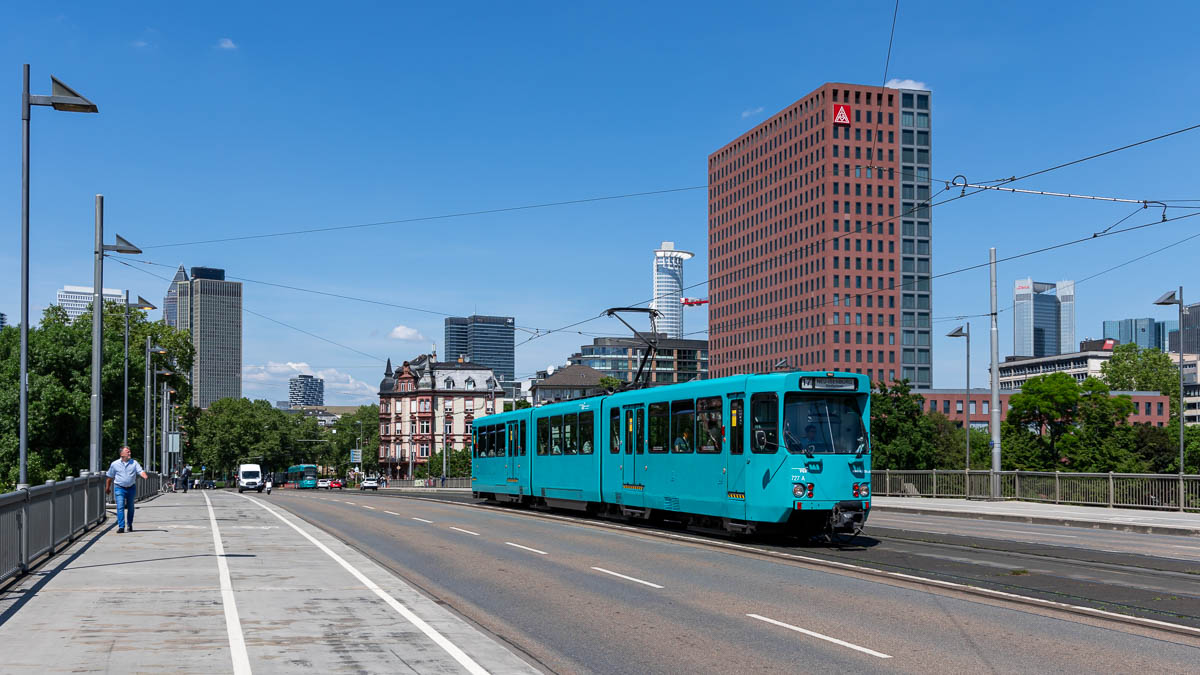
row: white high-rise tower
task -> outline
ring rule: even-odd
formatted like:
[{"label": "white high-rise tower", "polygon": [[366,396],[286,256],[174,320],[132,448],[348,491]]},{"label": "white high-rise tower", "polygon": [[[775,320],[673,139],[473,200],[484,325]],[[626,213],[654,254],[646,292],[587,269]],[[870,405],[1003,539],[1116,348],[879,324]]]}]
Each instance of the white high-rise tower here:
[{"label": "white high-rise tower", "polygon": [[683,262],[693,257],[693,253],[674,249],[674,242],[664,241],[655,253],[653,268],[653,300],[650,306],[662,313],[657,322],[658,331],[673,339],[683,339],[683,318],[682,297],[683,282],[682,275]]}]

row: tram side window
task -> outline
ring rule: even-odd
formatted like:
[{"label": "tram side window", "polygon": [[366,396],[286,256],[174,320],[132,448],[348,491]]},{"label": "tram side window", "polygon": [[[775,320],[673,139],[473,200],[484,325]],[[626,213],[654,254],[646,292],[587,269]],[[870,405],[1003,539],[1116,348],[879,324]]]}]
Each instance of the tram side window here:
[{"label": "tram side window", "polygon": [[550,419],[550,433],[551,439],[550,446],[552,455],[563,455],[563,449],[562,428],[563,416],[555,416]]},{"label": "tram side window", "polygon": [[617,454],[620,452],[621,421],[621,412],[619,408],[610,409],[610,453]]},{"label": "tram side window", "polygon": [[671,405],[672,419],[672,453],[690,453],[694,451],[695,441],[695,403],[691,400],[673,401]]},{"label": "tram side window", "polygon": [[636,454],[643,454],[646,445],[645,434],[645,412],[643,407],[636,410],[636,427],[635,450]]},{"label": "tram side window", "polygon": [[480,440],[481,444],[480,451],[480,457],[488,457],[491,449],[491,430],[490,426],[485,426],[480,429]]},{"label": "tram side window", "polygon": [[472,457],[479,457],[479,429],[475,428],[472,432],[472,441],[471,445],[472,451]]},{"label": "tram side window", "polygon": [[730,453],[739,455],[743,454],[744,432],[744,401],[740,399],[730,401]]},{"label": "tram side window", "polygon": [[724,433],[722,417],[722,401],[720,397],[711,397],[697,400],[698,415],[697,434],[697,452],[715,454],[721,452]]},{"label": "tram side window", "polygon": [[501,427],[497,426],[490,427],[491,451],[490,456],[496,457],[504,455],[503,442],[503,433]]},{"label": "tram side window", "polygon": [[580,454],[592,454],[594,445],[594,413],[589,411],[580,414],[579,419],[579,438],[581,442]]},{"label": "tram side window", "polygon": [[578,454],[577,444],[578,440],[578,415],[573,413],[564,416],[563,433],[563,442],[564,454]]},{"label": "tram side window", "polygon": [[523,457],[526,453],[526,423],[523,419],[519,425],[519,436],[517,442],[519,453]]},{"label": "tram side window", "polygon": [[536,420],[537,442],[537,449],[536,451],[538,455],[547,455],[549,446],[549,418],[540,418]]},{"label": "tram side window", "polygon": [[669,417],[669,405],[665,402],[660,403],[653,403],[649,405],[649,453],[666,453],[670,444]]},{"label": "tram side window", "polygon": [[762,454],[774,454],[778,449],[778,396],[773,393],[754,394],[751,400],[751,452]]}]

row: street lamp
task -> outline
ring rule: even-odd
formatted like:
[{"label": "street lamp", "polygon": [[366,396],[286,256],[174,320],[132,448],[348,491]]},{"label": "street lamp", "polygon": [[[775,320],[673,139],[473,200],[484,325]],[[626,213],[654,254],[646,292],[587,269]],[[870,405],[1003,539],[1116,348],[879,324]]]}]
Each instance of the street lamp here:
[{"label": "street lamp", "polygon": [[151,336],[146,336],[144,384],[144,426],[143,437],[144,453],[143,466],[150,467],[152,440],[151,426],[152,420],[152,401],[155,390],[152,385],[151,378],[152,369],[151,364],[151,354],[166,354],[167,350],[162,347],[152,345]]},{"label": "street lamp", "polygon": [[[173,371],[166,369],[155,369],[153,372],[153,386],[154,406],[160,405],[161,399],[159,395],[158,382],[158,378],[173,375]],[[152,433],[150,437],[152,444],[158,433],[158,417],[155,411],[151,413],[152,421]],[[160,473],[164,471],[165,467],[161,462],[158,466]],[[164,381],[163,385],[165,388],[166,384]]]},{"label": "street lamp", "polygon": [[137,302],[131,304],[128,300],[128,290],[126,290],[124,301],[124,380],[123,435],[122,446],[128,446],[128,399],[129,343],[129,311],[131,307],[137,310],[153,310],[157,308],[139,295]]},{"label": "street lamp", "polygon": [[958,327],[946,336],[955,338],[966,337],[966,391],[964,399],[964,413],[966,437],[966,476],[967,484],[965,488],[967,498],[970,498],[970,478],[969,474],[970,468],[970,387],[970,325],[968,321],[964,326]]},{"label": "street lamp", "polygon": [[1180,508],[1184,508],[1182,498],[1185,450],[1184,418],[1184,377],[1183,373],[1184,365],[1184,316],[1186,311],[1183,299],[1183,289],[1180,285],[1177,295],[1175,291],[1167,292],[1153,303],[1160,306],[1178,305],[1179,361],[1178,365],[1179,371],[1179,402],[1178,406],[1179,428],[1179,473],[1181,496]]},{"label": "street lamp", "polygon": [[[30,323],[29,314],[29,206],[30,118],[31,106],[49,106],[59,111],[97,113],[97,106],[51,75],[52,91],[51,96],[33,95],[29,94],[29,64],[23,64],[23,86],[21,104],[22,132],[21,248],[21,297],[19,415],[19,467],[18,488],[28,487],[27,478],[28,414],[28,332]],[[95,472],[97,466],[90,469]]]},{"label": "street lamp", "polygon": [[92,367],[90,471],[99,472],[102,438],[102,398],[101,383],[103,352],[102,336],[103,332],[103,259],[106,252],[113,252],[125,254],[140,254],[142,251],[120,236],[116,234],[116,244],[103,244],[103,220],[104,196],[97,194],[95,200],[94,289],[93,287]]}]

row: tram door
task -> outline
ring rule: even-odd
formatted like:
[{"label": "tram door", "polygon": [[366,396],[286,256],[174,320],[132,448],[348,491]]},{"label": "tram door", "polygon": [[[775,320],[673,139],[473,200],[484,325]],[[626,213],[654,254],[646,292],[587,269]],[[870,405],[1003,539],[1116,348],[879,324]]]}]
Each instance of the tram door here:
[{"label": "tram door", "polygon": [[523,447],[524,443],[519,433],[519,422],[507,422],[507,448],[508,462],[507,460],[508,472],[507,477],[510,482],[518,482],[521,475],[521,469],[524,464],[525,458],[520,456],[520,451]]},{"label": "tram door", "polygon": [[643,480],[641,480],[639,470],[644,459],[641,435],[644,422],[644,414],[641,406],[632,406],[624,408],[624,418],[623,431],[624,439],[621,458],[623,491],[624,502],[631,506],[643,506]]},{"label": "tram door", "polygon": [[731,518],[745,519],[746,472],[748,463],[748,456],[745,451],[747,433],[744,417],[744,399],[731,399],[729,403],[729,415],[726,421],[728,429],[728,452],[726,456],[727,504],[727,512]]}]

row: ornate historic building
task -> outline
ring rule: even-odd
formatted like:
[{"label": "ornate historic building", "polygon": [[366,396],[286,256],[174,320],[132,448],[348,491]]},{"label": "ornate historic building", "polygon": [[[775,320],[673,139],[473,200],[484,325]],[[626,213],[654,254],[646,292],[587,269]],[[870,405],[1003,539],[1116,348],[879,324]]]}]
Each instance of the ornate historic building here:
[{"label": "ornate historic building", "polygon": [[378,453],[379,473],[394,478],[409,478],[418,465],[429,461],[430,456],[444,449],[459,450],[468,448],[475,417],[494,413],[504,393],[490,368],[471,362],[438,362],[435,355],[421,355],[411,361],[406,361],[394,371],[389,358],[380,389],[380,442]]}]

